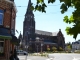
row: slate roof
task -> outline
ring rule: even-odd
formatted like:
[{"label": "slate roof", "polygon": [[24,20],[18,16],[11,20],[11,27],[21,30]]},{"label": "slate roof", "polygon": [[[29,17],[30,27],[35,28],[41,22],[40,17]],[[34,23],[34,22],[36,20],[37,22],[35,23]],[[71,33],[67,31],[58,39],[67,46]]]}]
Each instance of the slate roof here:
[{"label": "slate roof", "polygon": [[35,30],[35,33],[38,34],[51,36],[57,36],[58,32],[50,32],[39,30]]},{"label": "slate roof", "polygon": [[57,36],[58,32],[52,32],[52,36]]},{"label": "slate roof", "polygon": [[80,41],[75,41],[77,42],[72,42],[72,44],[80,44]]}]

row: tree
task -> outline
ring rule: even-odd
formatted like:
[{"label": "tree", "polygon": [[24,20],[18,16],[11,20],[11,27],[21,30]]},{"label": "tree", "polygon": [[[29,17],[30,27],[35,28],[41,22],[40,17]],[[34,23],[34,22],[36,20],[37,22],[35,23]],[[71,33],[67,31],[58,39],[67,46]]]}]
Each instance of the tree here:
[{"label": "tree", "polygon": [[59,47],[59,50],[62,51],[63,51],[62,47]]},{"label": "tree", "polygon": [[[76,38],[79,33],[80,33],[80,28],[79,30],[80,26],[80,6],[79,8],[80,4],[80,0],[59,0],[60,2],[61,4],[62,2],[61,8],[60,6],[61,12],[62,14],[66,12],[67,12],[68,8],[72,7],[73,8],[75,9],[74,12],[73,12],[71,17],[69,19],[68,16],[65,16],[64,18],[64,22],[66,22],[68,24],[73,24],[73,27],[68,27],[67,26],[66,31],[68,35],[73,35],[73,38],[77,39]],[[37,0],[37,2],[35,6],[34,7],[32,3],[31,7],[33,11],[34,10],[37,11],[35,10],[42,12],[46,12],[45,8],[47,7],[46,2],[45,4],[44,0]],[[53,3],[57,0],[47,0],[49,4],[50,3]]]},{"label": "tree", "polygon": [[72,47],[72,45],[69,41],[69,43],[66,43],[67,50],[70,51],[71,51]]},{"label": "tree", "polygon": [[57,48],[53,46],[52,49],[54,52],[57,51]]},{"label": "tree", "polygon": [[49,46],[47,49],[48,53],[50,50]]}]

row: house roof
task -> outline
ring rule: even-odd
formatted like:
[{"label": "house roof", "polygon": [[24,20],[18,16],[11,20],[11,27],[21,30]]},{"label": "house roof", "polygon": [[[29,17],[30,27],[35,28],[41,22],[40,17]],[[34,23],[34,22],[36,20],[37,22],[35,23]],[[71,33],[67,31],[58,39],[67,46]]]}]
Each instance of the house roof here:
[{"label": "house roof", "polygon": [[57,36],[58,32],[50,32],[39,30],[35,30],[35,33],[38,34],[51,36]]},{"label": "house roof", "polygon": [[14,0],[5,0],[5,1],[10,3],[13,4],[13,7],[17,14],[17,12],[16,3],[15,5]]}]

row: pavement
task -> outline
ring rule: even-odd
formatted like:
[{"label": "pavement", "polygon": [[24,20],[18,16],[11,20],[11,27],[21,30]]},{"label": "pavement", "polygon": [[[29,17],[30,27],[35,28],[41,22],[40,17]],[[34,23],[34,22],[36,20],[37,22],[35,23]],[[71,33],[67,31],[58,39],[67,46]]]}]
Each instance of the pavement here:
[{"label": "pavement", "polygon": [[70,53],[51,53],[53,54],[49,54],[48,57],[35,56],[27,56],[26,58],[26,55],[20,55],[18,56],[20,60],[80,60],[80,54]]}]

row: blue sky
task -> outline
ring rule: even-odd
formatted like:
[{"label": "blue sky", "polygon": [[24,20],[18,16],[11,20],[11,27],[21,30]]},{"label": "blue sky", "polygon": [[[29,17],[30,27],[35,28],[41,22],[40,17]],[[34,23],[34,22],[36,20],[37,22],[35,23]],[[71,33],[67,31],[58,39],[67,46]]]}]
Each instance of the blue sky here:
[{"label": "blue sky", "polygon": [[[69,9],[68,12],[64,13],[66,14],[61,14],[60,10],[60,6],[61,6],[60,2],[58,0],[53,4],[46,4],[48,5],[46,9],[47,12],[45,13],[37,12],[39,11],[34,12],[35,18],[34,16],[36,24],[36,28],[37,30],[41,30],[45,31],[54,32],[59,31],[60,28],[62,32],[64,35],[66,44],[67,42],[71,42],[75,41],[75,39],[73,39],[73,36],[70,36],[66,34],[65,30],[66,26],[71,26],[63,22],[63,19],[65,15],[66,15],[70,16],[72,12],[74,9],[72,8]],[[28,0],[22,0],[18,1],[20,0],[15,0],[15,3],[17,8],[17,12],[16,16],[17,14],[16,19],[16,28],[19,32],[20,34],[20,30],[23,35],[23,22],[25,17],[26,9],[27,11]],[[36,4],[36,0],[32,0],[33,3]],[[16,32],[16,36],[19,36],[18,32],[17,34]],[[76,41],[77,40],[79,39],[79,35],[77,38]],[[47,3],[47,0],[44,1]],[[18,7],[18,6],[22,6],[23,7]]]}]

